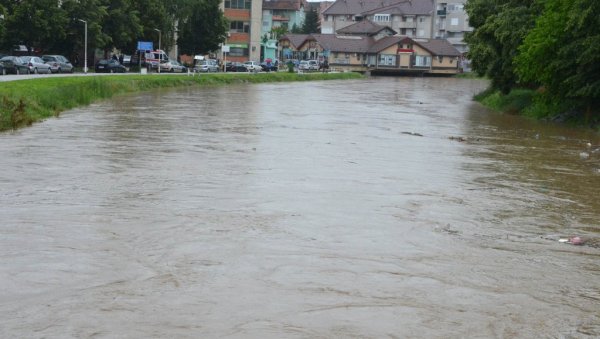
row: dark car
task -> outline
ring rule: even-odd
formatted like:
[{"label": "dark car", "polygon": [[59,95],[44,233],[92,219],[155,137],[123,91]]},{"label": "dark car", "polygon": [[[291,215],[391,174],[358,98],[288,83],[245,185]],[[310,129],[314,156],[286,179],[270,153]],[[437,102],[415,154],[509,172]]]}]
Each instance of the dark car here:
[{"label": "dark car", "polygon": [[44,62],[50,65],[52,73],[62,73],[64,72],[69,73],[73,73],[74,69],[73,65],[70,62],[67,58],[61,55],[43,55],[42,58]]},{"label": "dark car", "polygon": [[98,73],[123,73],[127,72],[127,68],[114,59],[104,59],[99,61],[98,61],[95,66],[95,71]]},{"label": "dark car", "polygon": [[227,62],[226,65],[226,71],[229,72],[248,72],[248,68],[242,63],[236,62]]},{"label": "dark car", "polygon": [[265,72],[278,71],[278,68],[274,63],[270,62],[264,62],[260,64],[260,65]]},{"label": "dark car", "polygon": [[29,74],[30,72],[29,68],[25,62],[18,57],[14,56],[5,56],[0,59],[0,64],[1,62],[4,69],[3,74]]}]

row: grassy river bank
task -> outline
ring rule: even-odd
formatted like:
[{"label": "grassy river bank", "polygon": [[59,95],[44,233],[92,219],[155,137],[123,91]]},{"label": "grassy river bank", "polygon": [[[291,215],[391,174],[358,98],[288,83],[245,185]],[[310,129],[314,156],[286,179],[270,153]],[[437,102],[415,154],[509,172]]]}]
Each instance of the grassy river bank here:
[{"label": "grassy river bank", "polygon": [[490,89],[476,95],[474,100],[495,111],[509,114],[525,116],[532,119],[544,121],[564,124],[581,128],[591,128],[600,134],[600,113],[597,109],[593,110],[586,110],[579,106],[577,102],[561,101],[549,101],[543,99],[541,90],[537,90],[521,88],[516,88],[507,94],[503,94],[499,91]]},{"label": "grassy river bank", "polygon": [[208,74],[192,76],[178,75],[146,75],[90,76],[53,77],[26,79],[2,83],[0,87],[0,131],[20,128],[50,117],[57,116],[62,112],[75,107],[87,105],[93,102],[119,95],[149,90],[154,88],[188,86],[214,86],[239,83],[256,83],[346,79],[355,79],[363,76],[356,73],[322,73],[300,74],[278,72],[280,73],[242,74]]}]

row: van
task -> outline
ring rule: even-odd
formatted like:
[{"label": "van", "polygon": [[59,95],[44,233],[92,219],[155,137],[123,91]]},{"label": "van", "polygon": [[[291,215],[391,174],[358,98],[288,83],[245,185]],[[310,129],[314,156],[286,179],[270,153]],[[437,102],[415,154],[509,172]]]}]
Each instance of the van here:
[{"label": "van", "polygon": [[[163,63],[168,62],[169,58],[166,53],[162,50],[157,50],[153,51],[149,50],[136,50],[134,54],[131,57],[131,65],[140,65],[140,63],[142,67],[147,67],[151,69],[158,69],[159,60]],[[139,61],[141,57],[141,62]]]}]

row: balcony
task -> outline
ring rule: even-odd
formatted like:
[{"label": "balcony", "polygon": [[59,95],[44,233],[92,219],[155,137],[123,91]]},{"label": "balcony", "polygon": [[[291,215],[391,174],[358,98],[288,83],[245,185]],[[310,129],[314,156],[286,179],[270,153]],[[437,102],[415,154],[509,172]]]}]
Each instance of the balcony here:
[{"label": "balcony", "polygon": [[446,16],[447,12],[447,10],[445,9],[440,9],[442,10],[437,10],[437,15],[440,16]]},{"label": "balcony", "polygon": [[399,22],[398,24],[398,28],[402,29],[403,28],[408,28],[412,29],[417,27],[417,23],[414,21],[412,22]]}]

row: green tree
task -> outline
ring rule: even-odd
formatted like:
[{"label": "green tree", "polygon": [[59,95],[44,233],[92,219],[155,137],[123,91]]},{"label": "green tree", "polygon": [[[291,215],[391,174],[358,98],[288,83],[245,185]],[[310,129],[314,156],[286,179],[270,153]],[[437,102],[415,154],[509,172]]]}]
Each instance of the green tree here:
[{"label": "green tree", "polygon": [[205,54],[218,49],[220,44],[225,40],[229,25],[220,8],[220,0],[201,0],[190,5],[189,15],[181,19],[179,23],[179,33],[178,44],[181,52],[188,55]]},{"label": "green tree", "polygon": [[294,23],[290,31],[293,34],[299,34],[303,33],[303,29],[299,27]]},{"label": "green tree", "polygon": [[3,5],[6,6],[7,13],[3,21],[5,26],[5,31],[4,47],[9,49],[12,45],[23,44],[32,47],[39,48],[44,51],[52,50],[59,41],[65,38],[66,34],[66,29],[70,20],[60,5],[60,0],[23,0],[19,1],[4,2]]},{"label": "green tree", "polygon": [[520,54],[516,60],[518,73],[523,81],[538,84],[544,86],[544,97],[547,101],[560,102],[567,101],[586,110],[588,114],[600,104],[600,2],[596,0],[544,0],[545,7],[534,28],[529,33],[520,49]]},{"label": "green tree", "polygon": [[107,6],[107,16],[103,23],[102,28],[103,33],[109,37],[108,41],[102,46],[106,54],[114,48],[126,51],[135,51],[137,39],[143,35],[143,28],[139,10],[131,0],[103,0]]},{"label": "green tree", "polygon": [[302,29],[302,33],[307,34],[315,33],[319,33],[319,17],[317,12],[315,8],[312,8],[311,10],[306,13],[306,15],[304,23]]},{"label": "green tree", "polygon": [[[167,2],[162,0],[131,0],[138,13],[139,13],[140,23],[142,27],[142,34],[134,37],[133,43],[139,39],[142,40],[150,40],[155,42],[156,48],[158,48],[159,37],[161,41],[161,48],[168,51],[168,47],[174,43],[172,39],[175,28],[174,23],[176,18],[167,9],[172,7],[167,7]],[[156,30],[160,30],[160,34]]]},{"label": "green tree", "polygon": [[0,5],[0,46],[2,46],[4,45],[5,37],[5,19],[8,13],[6,7],[4,7],[1,3]]},{"label": "green tree", "polygon": [[288,33],[287,27],[283,26],[278,26],[280,27],[272,27],[271,30],[273,38],[274,39],[279,39],[279,38],[287,33]]},{"label": "green tree", "polygon": [[[65,37],[62,39],[58,39],[54,47],[57,52],[69,56],[76,53],[82,52],[84,48],[84,41],[85,25],[79,19],[87,21],[88,39],[88,50],[90,53],[96,48],[103,48],[110,41],[110,37],[102,32],[102,26],[107,14],[106,6],[102,4],[101,0],[63,0],[62,7],[70,21],[65,28]],[[83,58],[83,53],[80,57]]]},{"label": "green tree", "polygon": [[518,80],[514,67],[514,59],[518,53],[518,49],[527,33],[533,28],[539,7],[535,0],[469,0],[465,8],[469,16],[471,25],[475,30],[467,35],[466,40],[469,46],[468,58],[472,61],[472,68],[481,75],[485,75],[491,78],[492,87],[507,93],[515,86]]}]

